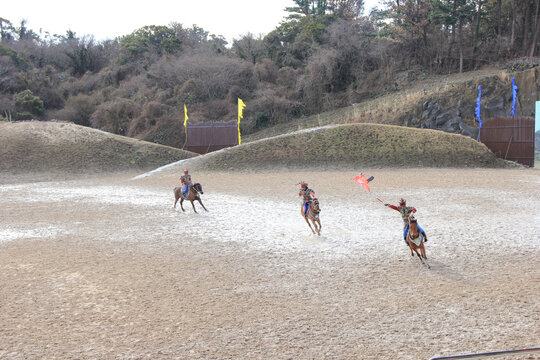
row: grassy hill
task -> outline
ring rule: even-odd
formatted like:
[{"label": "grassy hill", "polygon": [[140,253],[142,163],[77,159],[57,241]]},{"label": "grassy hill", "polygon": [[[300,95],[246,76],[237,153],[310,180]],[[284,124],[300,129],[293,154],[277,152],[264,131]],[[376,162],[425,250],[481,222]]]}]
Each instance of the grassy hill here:
[{"label": "grassy hill", "polygon": [[329,126],[300,131],[251,142],[188,160],[183,166],[205,170],[240,170],[286,168],[301,168],[348,169],[364,167],[512,167],[517,165],[498,158],[482,144],[468,137],[434,130],[417,129],[398,126],[371,124],[348,124]]},{"label": "grassy hill", "polygon": [[97,172],[118,172],[132,170],[150,169],[180,160],[196,156],[197,154],[174,148],[112,134],[70,123],[54,122],[24,121],[26,122],[0,122],[0,170],[1,174],[48,173],[58,172],[72,174],[79,174]]}]

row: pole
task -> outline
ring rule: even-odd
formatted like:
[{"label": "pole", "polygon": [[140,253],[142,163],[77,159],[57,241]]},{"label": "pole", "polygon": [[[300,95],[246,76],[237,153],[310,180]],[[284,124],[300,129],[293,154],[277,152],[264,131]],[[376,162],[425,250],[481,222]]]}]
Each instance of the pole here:
[{"label": "pole", "polygon": [[505,156],[504,160],[505,158],[505,160],[507,159],[507,155],[511,144],[512,142],[513,134],[512,134],[508,144],[507,150]]},{"label": "pole", "polygon": [[492,357],[497,357],[527,353],[540,352],[540,348],[525,348],[527,349],[510,350],[490,352],[479,353],[475,354],[468,354],[448,356],[434,357],[430,358],[430,360],[437,360],[460,359],[478,359]]}]

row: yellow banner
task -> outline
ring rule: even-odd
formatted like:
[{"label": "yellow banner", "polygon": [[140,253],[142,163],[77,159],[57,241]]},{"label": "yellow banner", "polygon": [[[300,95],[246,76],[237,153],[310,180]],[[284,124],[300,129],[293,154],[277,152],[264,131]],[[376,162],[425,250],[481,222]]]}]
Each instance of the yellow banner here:
[{"label": "yellow banner", "polygon": [[240,119],[244,118],[243,117],[243,110],[246,106],[242,99],[238,98],[238,143],[240,146],[241,142],[240,123]]},{"label": "yellow banner", "polygon": [[186,105],[184,104],[185,117],[184,124],[185,129],[187,126],[187,122],[188,118]]}]

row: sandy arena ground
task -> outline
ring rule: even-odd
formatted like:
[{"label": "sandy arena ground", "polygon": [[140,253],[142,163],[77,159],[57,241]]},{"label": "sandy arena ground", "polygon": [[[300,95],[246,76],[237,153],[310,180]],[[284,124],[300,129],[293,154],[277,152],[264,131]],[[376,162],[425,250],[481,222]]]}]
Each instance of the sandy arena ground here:
[{"label": "sandy arena ground", "polygon": [[[193,173],[193,179],[204,184],[203,202],[210,211],[195,214],[189,203],[184,205],[186,212],[173,208],[172,190],[179,177],[179,169],[133,180],[134,174],[80,180],[0,184],[0,359],[427,359],[436,356],[540,346],[540,172],[536,170],[366,170],[367,175],[375,175],[371,196],[351,180],[355,172],[290,172],[247,174]],[[400,214],[379,204],[376,197],[395,204],[401,196],[418,209],[419,224],[428,232],[427,253],[431,270],[412,257],[402,239]],[[302,180],[308,181],[321,201],[322,236],[312,235],[299,213],[298,184]],[[522,355],[510,359],[536,359],[540,356]]]}]

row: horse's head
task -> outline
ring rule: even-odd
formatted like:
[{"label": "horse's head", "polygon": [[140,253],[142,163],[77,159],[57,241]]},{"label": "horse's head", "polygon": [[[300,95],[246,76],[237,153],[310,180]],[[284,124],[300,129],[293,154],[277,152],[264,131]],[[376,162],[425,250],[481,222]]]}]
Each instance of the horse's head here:
[{"label": "horse's head", "polygon": [[419,233],[418,230],[417,220],[414,214],[411,214],[409,217],[409,225],[410,223],[409,232],[410,235],[413,239],[417,237]]},{"label": "horse's head", "polygon": [[202,187],[200,183],[195,183],[193,186],[193,187],[198,193],[203,194],[204,194],[203,191]]}]

